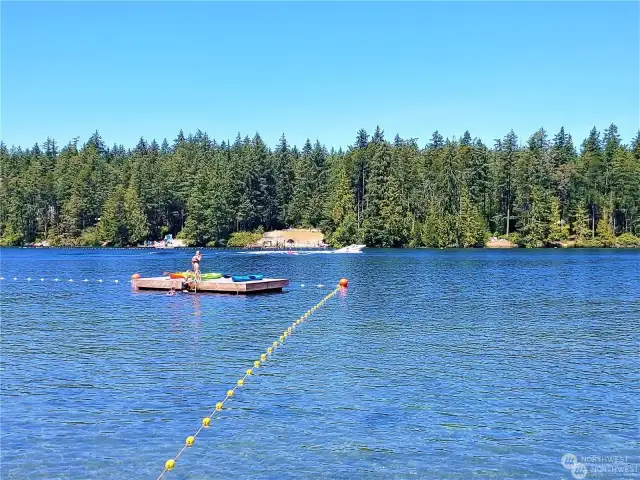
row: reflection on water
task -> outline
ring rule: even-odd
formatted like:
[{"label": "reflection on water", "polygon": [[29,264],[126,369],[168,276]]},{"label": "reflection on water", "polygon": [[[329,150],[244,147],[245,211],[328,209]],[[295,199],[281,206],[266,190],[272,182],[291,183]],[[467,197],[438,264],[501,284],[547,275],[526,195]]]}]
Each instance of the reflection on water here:
[{"label": "reflection on water", "polygon": [[200,305],[199,296],[195,294],[193,296],[192,294],[193,302],[193,315],[197,317],[201,317],[202,313],[200,309]]},{"label": "reflection on water", "polygon": [[100,478],[156,478],[167,458],[173,457],[210,409],[293,320],[331,291],[340,277],[348,277],[350,285],[320,308],[237,394],[195,444],[183,454],[170,478],[206,479],[234,475],[249,478],[571,478],[560,462],[564,453],[630,456],[639,452],[636,415],[640,308],[640,251],[488,251],[370,250],[358,255],[243,255],[206,249],[202,270],[284,276],[292,281],[284,293],[253,296],[132,291],[127,279],[136,271],[146,276],[182,270],[190,251],[155,252],[118,250],[47,250],[3,249],[1,266],[2,348],[2,430],[0,458],[3,479]]}]

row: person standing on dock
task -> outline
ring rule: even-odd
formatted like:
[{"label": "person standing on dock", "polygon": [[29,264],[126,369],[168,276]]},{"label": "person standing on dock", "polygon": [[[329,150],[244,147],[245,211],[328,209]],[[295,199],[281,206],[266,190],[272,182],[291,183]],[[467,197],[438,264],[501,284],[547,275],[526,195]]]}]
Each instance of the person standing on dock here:
[{"label": "person standing on dock", "polygon": [[202,259],[202,257],[199,250],[198,250],[191,260],[196,282],[200,282],[200,263]]}]

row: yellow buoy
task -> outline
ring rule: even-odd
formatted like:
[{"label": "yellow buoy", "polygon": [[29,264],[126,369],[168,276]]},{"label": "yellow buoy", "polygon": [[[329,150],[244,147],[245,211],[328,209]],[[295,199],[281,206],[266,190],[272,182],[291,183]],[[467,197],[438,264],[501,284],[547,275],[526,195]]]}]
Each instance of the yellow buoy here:
[{"label": "yellow buoy", "polygon": [[287,330],[288,333],[290,334],[292,331],[292,327],[289,327]]},{"label": "yellow buoy", "polygon": [[234,391],[232,390],[228,390],[227,395],[228,397],[232,397],[234,395]]},{"label": "yellow buoy", "polygon": [[288,337],[289,334],[290,333],[285,331],[283,334],[283,335],[285,338]]},{"label": "yellow buoy", "polygon": [[283,342],[285,338],[282,334],[279,338],[280,342]]},{"label": "yellow buoy", "polygon": [[215,407],[217,411],[218,411],[222,410],[223,406],[223,403],[222,402],[218,402]]},{"label": "yellow buoy", "polygon": [[274,341],[272,345],[273,345],[273,348],[276,348],[278,346],[278,342],[276,341]]},{"label": "yellow buoy", "polygon": [[254,367],[257,368],[260,366],[260,361],[254,361]]},{"label": "yellow buoy", "polygon": [[175,464],[175,461],[172,459],[170,459],[165,462],[165,468],[169,471],[170,471],[174,468]]},{"label": "yellow buoy", "polygon": [[253,371],[252,369],[248,369],[246,372],[247,375],[252,375]]},{"label": "yellow buoy", "polygon": [[244,381],[243,379],[239,379],[237,382],[238,387],[239,386],[243,386],[244,385]]},{"label": "yellow buoy", "polygon": [[268,347],[267,352],[267,354],[271,354],[273,350],[272,347]]},{"label": "yellow buoy", "polygon": [[261,358],[260,356],[261,361],[265,361],[266,359],[266,354],[261,354]]},{"label": "yellow buoy", "polygon": [[202,421],[202,425],[205,427],[207,427],[209,426],[211,421],[210,417],[204,417]]},{"label": "yellow buoy", "polygon": [[187,446],[192,446],[194,442],[195,438],[193,436],[189,436],[186,438],[186,442],[185,442]]}]

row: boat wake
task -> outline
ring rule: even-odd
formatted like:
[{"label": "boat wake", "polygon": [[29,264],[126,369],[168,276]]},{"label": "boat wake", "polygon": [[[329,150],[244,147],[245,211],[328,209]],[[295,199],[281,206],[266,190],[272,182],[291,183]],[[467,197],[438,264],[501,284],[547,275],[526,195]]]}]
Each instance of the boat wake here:
[{"label": "boat wake", "polygon": [[362,253],[362,249],[366,247],[365,245],[360,245],[355,244],[335,250],[320,250],[300,251],[282,250],[250,251],[238,252],[238,254],[257,255],[300,255],[323,254],[335,254],[358,253]]}]

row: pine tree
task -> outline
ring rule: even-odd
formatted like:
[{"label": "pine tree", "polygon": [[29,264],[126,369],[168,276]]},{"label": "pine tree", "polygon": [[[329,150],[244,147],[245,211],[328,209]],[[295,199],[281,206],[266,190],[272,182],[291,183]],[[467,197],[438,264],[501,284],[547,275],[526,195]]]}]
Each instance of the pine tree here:
[{"label": "pine tree", "polygon": [[467,188],[463,187],[461,194],[460,203],[459,224],[457,228],[460,234],[459,246],[466,248],[479,247],[484,246],[486,227],[482,217],[477,208],[472,202]]},{"label": "pine tree", "polygon": [[478,207],[483,217],[488,220],[490,213],[490,201],[489,197],[490,191],[490,160],[488,151],[486,147],[480,140],[476,140],[471,147],[471,153],[470,164],[466,171],[467,185],[471,202]]},{"label": "pine tree", "polygon": [[384,141],[384,131],[379,128],[381,127],[377,126],[376,125],[376,129],[372,138],[372,142],[375,143],[379,143]]},{"label": "pine tree", "polygon": [[611,218],[610,213],[608,209],[603,210],[602,218],[597,222],[596,236],[601,245],[605,247],[611,247],[615,245],[615,234],[611,222]]},{"label": "pine tree", "polygon": [[358,228],[360,228],[361,222],[363,218],[365,205],[365,198],[367,187],[367,176],[369,172],[369,137],[366,130],[362,129],[358,131],[355,143],[351,153],[353,156],[353,162],[355,166],[354,171],[354,185],[356,200],[356,211]]},{"label": "pine tree", "polygon": [[587,245],[591,240],[592,233],[590,223],[590,216],[588,208],[580,208],[575,214],[575,221],[573,227],[575,233],[576,239],[576,246],[583,246]]},{"label": "pine tree", "polygon": [[640,130],[639,130],[634,138],[631,143],[631,150],[636,160],[640,160]]},{"label": "pine tree", "polygon": [[276,194],[276,202],[278,210],[277,218],[280,225],[285,225],[289,219],[289,206],[292,200],[293,195],[294,175],[294,158],[289,145],[283,133],[274,153],[274,162]]},{"label": "pine tree", "polygon": [[171,152],[170,147],[166,138],[164,138],[161,146],[160,153],[163,155],[167,155]]},{"label": "pine tree", "polygon": [[471,147],[472,145],[472,138],[470,133],[467,129],[461,138],[460,143],[461,146],[466,147]]},{"label": "pine tree", "polygon": [[109,195],[104,205],[98,225],[98,231],[101,239],[115,245],[126,245],[128,238],[124,202],[124,195],[125,189],[119,184]]},{"label": "pine tree", "polygon": [[147,218],[145,214],[139,198],[134,188],[130,187],[125,192],[123,198],[124,222],[127,231],[126,242],[129,245],[135,245],[145,240],[148,233]]},{"label": "pine tree", "polygon": [[431,150],[436,150],[444,147],[444,140],[441,134],[436,130],[432,135],[430,142],[427,148]]},{"label": "pine tree", "polygon": [[503,223],[507,237],[510,232],[511,215],[512,215],[514,200],[514,172],[518,155],[518,139],[512,129],[501,141],[497,141],[495,146],[496,156],[496,161],[498,196],[500,202],[501,210],[500,214],[505,223]]},{"label": "pine tree", "polygon": [[345,246],[358,241],[357,234],[357,225],[355,213],[355,202],[350,179],[346,168],[343,164],[339,169],[339,178],[336,190],[333,194],[334,201],[331,206],[328,234],[329,244],[337,248]]},{"label": "pine tree", "polygon": [[550,208],[546,194],[539,186],[534,186],[531,195],[531,208],[529,213],[526,217],[521,229],[521,240],[523,245],[529,248],[539,248],[545,245],[546,240],[548,236],[550,219],[551,215]]},{"label": "pine tree", "polygon": [[[632,151],[628,151],[622,148],[618,148],[614,155],[612,163],[612,182],[614,186],[613,197],[616,208],[616,212],[618,219],[616,230],[624,232],[632,232],[635,225],[636,231],[640,231],[640,195],[640,162],[635,158]],[[616,217],[614,214],[614,221]]]},{"label": "pine tree", "polygon": [[309,139],[307,139],[300,156],[295,163],[294,170],[295,180],[292,197],[292,201],[289,209],[292,222],[295,226],[312,227],[311,220],[312,197],[314,193],[314,185],[315,179],[313,175],[315,171],[312,158],[313,148]]},{"label": "pine tree", "polygon": [[569,226],[561,219],[560,204],[557,198],[552,197],[551,202],[551,207],[547,240],[548,243],[556,242],[560,242],[568,239],[569,235]]},{"label": "pine tree", "polygon": [[317,140],[311,153],[311,170],[307,179],[311,193],[308,204],[308,211],[307,215],[309,224],[314,227],[319,227],[323,220],[323,214],[327,198],[327,167],[326,163],[327,157],[327,149]]}]

